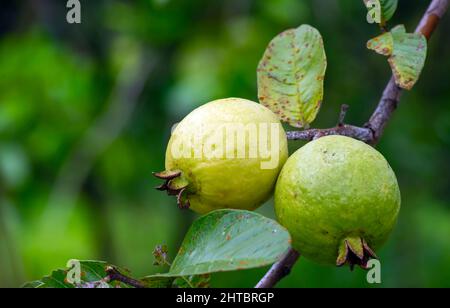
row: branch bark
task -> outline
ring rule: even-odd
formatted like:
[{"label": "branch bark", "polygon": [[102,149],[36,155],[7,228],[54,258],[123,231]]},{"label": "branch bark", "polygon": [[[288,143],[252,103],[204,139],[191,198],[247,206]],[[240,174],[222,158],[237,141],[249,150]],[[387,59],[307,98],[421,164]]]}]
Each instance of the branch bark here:
[{"label": "branch bark", "polygon": [[126,276],[121,273],[116,269],[110,266],[106,268],[106,272],[108,276],[105,278],[106,282],[118,281],[135,288],[145,288],[145,285],[141,282],[140,281],[130,277]]},{"label": "branch bark", "polygon": [[271,268],[259,282],[255,288],[270,288],[274,286],[280,280],[289,274],[292,268],[301,255],[293,249],[290,249],[283,258],[282,260],[274,264]]},{"label": "branch bark", "polygon": [[[288,140],[303,140],[310,141],[324,136],[333,135],[341,135],[354,138],[370,144],[375,145],[379,140],[394,111],[396,110],[401,98],[402,89],[398,87],[395,83],[394,77],[392,76],[383,92],[382,96],[374,112],[367,123],[362,127],[339,123],[336,127],[325,129],[312,129],[300,131],[292,131],[287,133]],[[269,270],[256,286],[256,288],[269,288],[273,287],[283,278],[288,274],[300,256],[298,252],[291,248],[289,252]],[[449,8],[450,0],[432,0],[427,10],[423,16],[416,29],[416,33],[421,33],[429,40],[440,20]]]}]

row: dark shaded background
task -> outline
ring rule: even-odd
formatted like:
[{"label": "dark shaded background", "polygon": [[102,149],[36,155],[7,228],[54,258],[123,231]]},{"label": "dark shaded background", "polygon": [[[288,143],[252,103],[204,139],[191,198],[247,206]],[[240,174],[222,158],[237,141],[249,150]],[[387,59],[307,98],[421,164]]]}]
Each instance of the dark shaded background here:
[{"label": "dark shaded background", "polygon": [[[390,75],[386,59],[365,49],[366,41],[379,33],[378,27],[365,23],[366,11],[361,1],[349,0],[230,0],[222,1],[198,0],[82,1],[82,25],[66,24],[65,0],[0,1],[0,286],[20,286],[25,280],[36,279],[56,268],[64,267],[68,259],[103,259],[128,268],[137,276],[164,270],[153,266],[151,252],[156,244],[168,244],[172,258],[195,214],[177,210],[174,200],[152,189],[158,182],[150,173],[163,169],[165,148],[171,126],[194,108],[210,100],[226,97],[240,97],[256,100],[256,66],[269,40],[283,30],[307,23],[317,27],[324,38],[328,61],[324,105],[313,127],[329,127],[336,123],[340,103],[350,104],[347,121],[361,126],[371,114]],[[388,127],[379,147],[396,172],[401,187],[403,202],[398,226],[386,247],[381,250],[383,287],[450,286],[450,62],[450,14],[442,23],[430,42],[428,59],[420,81],[412,92],[404,94],[400,107]],[[301,259],[291,275],[279,284],[284,287],[366,287],[365,272],[320,266]],[[398,10],[391,24],[404,23],[412,32],[429,2],[400,0]],[[252,287],[267,269],[213,275],[213,286]],[[273,218],[272,206],[270,201],[258,211]],[[301,146],[291,142],[292,151]]]}]

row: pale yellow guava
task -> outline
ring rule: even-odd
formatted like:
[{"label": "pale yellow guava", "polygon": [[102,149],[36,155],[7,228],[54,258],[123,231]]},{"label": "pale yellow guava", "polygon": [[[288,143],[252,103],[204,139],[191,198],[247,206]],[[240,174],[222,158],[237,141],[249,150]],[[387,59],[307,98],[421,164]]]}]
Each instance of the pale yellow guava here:
[{"label": "pale yellow guava", "polygon": [[166,152],[166,171],[155,175],[167,181],[158,189],[167,190],[169,194],[177,195],[180,207],[188,207],[199,213],[205,213],[217,209],[228,208],[254,210],[262,204],[271,196],[279,173],[288,156],[287,140],[285,132],[280,122],[275,114],[264,106],[248,100],[236,98],[229,98],[214,101],[206,104],[194,110],[181,121],[173,131]]}]

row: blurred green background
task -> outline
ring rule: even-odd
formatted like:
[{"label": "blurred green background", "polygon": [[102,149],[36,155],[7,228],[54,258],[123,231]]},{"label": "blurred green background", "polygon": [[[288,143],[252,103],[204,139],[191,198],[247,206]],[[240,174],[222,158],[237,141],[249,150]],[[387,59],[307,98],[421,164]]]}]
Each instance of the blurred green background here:
[{"label": "blurred green background", "polygon": [[[370,116],[390,75],[390,70],[385,58],[365,49],[366,40],[380,33],[376,26],[365,23],[366,11],[361,0],[222,0],[191,0],[81,1],[83,23],[73,26],[66,22],[66,0],[0,1],[0,287],[19,286],[25,281],[39,278],[54,269],[64,267],[68,259],[102,259],[130,269],[136,277],[164,270],[152,265],[152,250],[156,244],[168,244],[172,259],[195,214],[178,210],[174,200],[152,188],[159,183],[150,172],[163,170],[165,148],[172,125],[197,106],[214,99],[226,97],[240,97],[257,100],[256,66],[268,42],[281,31],[306,23],[317,27],[324,38],[328,59],[324,104],[313,127],[329,127],[336,123],[340,104],[350,104],[346,121],[361,126]],[[402,209],[398,225],[388,244],[379,253],[382,260],[382,287],[450,287],[450,39],[450,16],[446,17],[431,40],[427,62],[420,81],[413,91],[405,94],[378,147],[396,171],[402,192]],[[280,283],[280,287],[368,287],[364,271],[321,266],[302,259],[290,275]],[[212,286],[252,287],[267,269],[253,270],[213,275]],[[398,10],[391,24],[404,23],[412,32],[429,2],[400,0]],[[273,218],[272,201],[257,210]],[[291,152],[300,146],[302,142],[291,142]]]}]

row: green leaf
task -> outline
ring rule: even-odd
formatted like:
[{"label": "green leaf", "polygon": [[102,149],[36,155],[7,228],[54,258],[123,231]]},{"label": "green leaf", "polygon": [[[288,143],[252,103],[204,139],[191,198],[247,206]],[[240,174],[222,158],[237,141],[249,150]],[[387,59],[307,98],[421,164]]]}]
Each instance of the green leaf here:
[{"label": "green leaf", "polygon": [[367,46],[368,48],[377,52],[378,53],[389,57],[388,60],[393,72],[396,84],[400,87],[409,90],[414,86],[417,81],[424,66],[427,53],[427,40],[421,33],[406,33],[405,27],[403,25],[399,25],[388,32],[368,41]]},{"label": "green leaf", "polygon": [[295,127],[307,127],[315,118],[320,108],[323,98],[323,86],[327,63],[322,37],[316,29],[308,25],[303,25],[298,28],[285,31],[273,39],[266,50],[258,66],[258,94],[260,103],[267,107],[277,114],[281,120]]},{"label": "green leaf", "polygon": [[143,285],[147,288],[170,288],[176,278],[175,277],[171,277],[163,274],[158,274],[154,275],[150,275],[142,278],[138,280],[143,283]]},{"label": "green leaf", "polygon": [[[289,248],[291,240],[288,232],[275,221],[253,212],[238,210],[218,210],[201,217],[193,223],[184,240],[182,246],[171,267],[169,273],[150,275],[137,280],[145,287],[150,288],[186,287],[190,288],[209,287],[210,273],[224,271],[238,270],[266,266],[278,261]],[[129,277],[128,271],[101,261],[85,261],[71,260],[68,264],[68,268],[56,270],[50,275],[38,280],[26,283],[23,288],[106,288],[119,287],[126,288],[131,287],[123,283],[105,279],[108,275],[105,270],[111,266],[122,275]],[[159,246],[157,251],[159,257],[161,251],[165,255],[167,251],[164,246]],[[81,278],[75,282],[71,282],[75,276]]]},{"label": "green leaf", "polygon": [[398,0],[380,0],[382,17],[382,24],[384,21],[384,23],[390,20],[393,16],[398,6]]},{"label": "green leaf", "polygon": [[210,281],[211,275],[209,274],[205,274],[203,275],[189,276],[176,278],[174,282],[174,285],[179,288],[206,288],[210,287]]},{"label": "green leaf", "polygon": [[363,0],[368,10],[367,19],[369,23],[375,22],[381,25],[381,26],[385,26],[386,22],[390,20],[393,16],[397,8],[398,4],[398,0]]},{"label": "green leaf", "polygon": [[[72,278],[78,267],[72,263],[73,266],[66,269],[59,269],[52,272],[51,275],[43,277],[42,279],[27,283],[23,285],[23,288],[77,288],[121,287],[129,287],[119,282],[113,282],[107,283],[102,281],[107,275],[105,269],[111,264],[101,261],[83,261],[73,260],[78,261],[80,265],[79,270],[80,276],[80,281],[71,283],[68,278],[70,275]],[[115,267],[116,269],[125,274],[126,270]]]},{"label": "green leaf", "polygon": [[216,272],[247,269],[269,265],[278,261],[289,248],[291,239],[289,233],[278,223],[259,214],[252,212],[240,210],[218,210],[201,217],[195,221],[189,230],[167,276],[184,276],[199,275]]},{"label": "green leaf", "polygon": [[[70,282],[68,277],[73,275],[73,271],[76,267],[69,266],[67,269],[59,269],[52,272],[51,275],[43,277],[42,279],[26,283],[21,287],[26,288],[118,288],[130,288],[131,286],[121,282],[115,281],[111,282],[105,279],[108,275],[106,272],[106,267],[114,267],[114,269],[125,276],[130,277],[127,270],[114,266],[102,261],[82,261],[74,260],[79,262],[80,276],[81,280],[78,282]],[[146,288],[168,288],[172,287],[177,279],[181,282],[179,286],[188,287],[191,285],[195,287],[205,287],[209,281],[209,277],[197,276],[188,277],[189,284],[186,282],[184,277],[177,277],[165,274],[156,274],[144,277],[137,280]]]},{"label": "green leaf", "polygon": [[39,288],[43,283],[44,282],[37,280],[39,281],[34,281],[25,283],[22,287],[23,288]]},{"label": "green leaf", "polygon": [[26,283],[23,287],[24,288],[74,288],[75,286],[70,284],[65,281],[66,275],[67,273],[63,270],[54,270],[51,275],[43,277],[41,280],[38,280],[31,282]]}]

